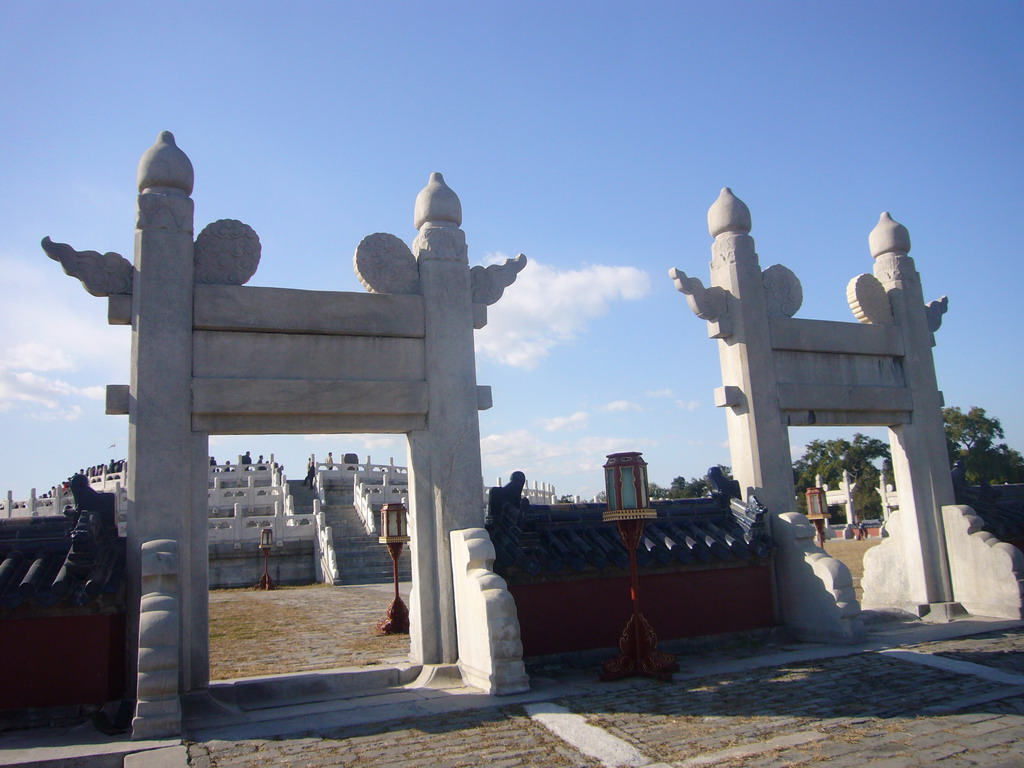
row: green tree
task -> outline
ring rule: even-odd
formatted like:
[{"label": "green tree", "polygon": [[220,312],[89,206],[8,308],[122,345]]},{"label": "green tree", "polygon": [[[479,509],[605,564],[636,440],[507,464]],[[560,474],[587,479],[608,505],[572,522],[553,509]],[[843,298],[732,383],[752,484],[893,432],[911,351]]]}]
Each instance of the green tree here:
[{"label": "green tree", "polygon": [[1004,431],[998,419],[987,416],[985,409],[973,405],[965,414],[959,407],[949,407],[942,410],[946,436],[947,448],[951,465],[960,459],[964,462],[967,482],[973,486],[983,481],[995,484],[1024,482],[1024,457],[1017,451],[1000,442],[995,442],[1004,438]]},{"label": "green tree", "polygon": [[[706,476],[695,477],[688,479],[682,476],[674,478],[668,490],[666,498],[699,498],[710,495],[711,488]],[[718,465],[726,477],[732,478],[731,468],[724,465]]]},{"label": "green tree", "polygon": [[663,499],[670,498],[666,489],[652,482],[648,482],[648,490],[649,498],[653,500],[656,499]]},{"label": "green tree", "polygon": [[560,504],[567,504],[575,502],[575,496],[568,494],[563,494],[557,498],[555,503]]},{"label": "green tree", "polygon": [[856,432],[852,442],[844,439],[815,440],[808,443],[805,452],[794,464],[794,481],[797,492],[798,509],[806,514],[806,502],[805,489],[816,486],[816,476],[820,475],[823,483],[838,489],[845,469],[855,484],[853,496],[858,515],[867,518],[881,517],[881,501],[876,491],[881,471],[886,471],[891,478],[891,458],[888,443]]}]

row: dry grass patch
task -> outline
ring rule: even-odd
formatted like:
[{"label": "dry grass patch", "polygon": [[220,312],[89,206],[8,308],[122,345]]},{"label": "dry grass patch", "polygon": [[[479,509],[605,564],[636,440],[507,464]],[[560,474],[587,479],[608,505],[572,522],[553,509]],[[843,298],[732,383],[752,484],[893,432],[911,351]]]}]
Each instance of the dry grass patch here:
[{"label": "dry grass patch", "polygon": [[376,623],[384,617],[391,596],[387,586],[359,587],[314,586],[285,588],[268,592],[243,589],[210,591],[210,657],[211,679],[257,676],[375,664],[409,655],[408,635],[382,636],[376,635]]},{"label": "dry grass patch", "polygon": [[849,569],[853,578],[853,583],[858,601],[862,601],[863,593],[861,586],[861,580],[863,576],[863,559],[866,552],[873,547],[881,543],[882,539],[875,538],[858,541],[837,539],[827,540],[824,548],[826,553],[844,563]]}]

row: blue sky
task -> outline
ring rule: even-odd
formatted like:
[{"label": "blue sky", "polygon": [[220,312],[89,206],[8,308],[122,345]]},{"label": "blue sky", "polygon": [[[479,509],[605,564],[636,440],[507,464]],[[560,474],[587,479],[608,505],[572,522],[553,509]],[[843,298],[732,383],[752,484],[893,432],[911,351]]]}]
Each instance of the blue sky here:
[{"label": "blue sky", "polygon": [[[1024,448],[1024,412],[1021,403],[1024,262],[1018,252],[1024,128],[1024,6],[1018,3],[510,2],[74,3],[10,1],[0,4],[0,209],[0,261],[5,287],[0,323],[0,489],[48,488],[78,468],[127,454],[127,418],[103,415],[102,387],[128,381],[129,331],[105,325],[105,307],[45,257],[38,245],[44,234],[79,248],[132,254],[136,161],[162,130],[171,130],[195,166],[196,231],[217,218],[239,218],[255,228],[263,243],[262,265],[250,285],[361,291],[351,267],[353,248],[367,234],[384,230],[411,242],[413,201],[432,171],[440,171],[461,198],[473,265],[524,252],[531,263],[490,314],[490,326],[478,335],[478,382],[493,387],[494,408],[480,414],[485,480],[519,469],[565,493],[594,494],[606,452],[641,449],[658,484],[729,461],[723,415],[713,407],[712,390],[720,384],[717,350],[666,275],[671,266],[707,280],[710,241],[705,217],[721,186],[730,186],[751,208],[761,266],[783,263],[802,280],[805,298],[799,317],[851,320],[844,293],[848,279],[872,269],[866,238],[884,209],[909,228],[927,299],[951,297],[934,356],[947,405],[980,405],[1002,420],[1011,447]],[[405,463],[404,439],[394,437],[214,437],[211,451],[220,458],[273,452],[297,478],[309,453],[347,452]],[[794,448],[841,430],[790,430]]]}]

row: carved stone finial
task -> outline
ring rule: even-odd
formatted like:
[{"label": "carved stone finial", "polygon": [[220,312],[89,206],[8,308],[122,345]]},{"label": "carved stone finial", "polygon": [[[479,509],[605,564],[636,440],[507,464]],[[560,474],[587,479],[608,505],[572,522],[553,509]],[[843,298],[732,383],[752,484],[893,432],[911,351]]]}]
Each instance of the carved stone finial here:
[{"label": "carved stone finial", "polygon": [[516,279],[517,274],[527,265],[526,255],[520,254],[513,259],[507,259],[501,264],[490,265],[486,267],[480,266],[474,266],[471,270],[472,298],[474,303],[489,305],[496,303],[501,297],[505,288],[511,285]]},{"label": "carved stone finial", "polygon": [[416,199],[414,213],[414,226],[420,230],[427,222],[443,226],[448,225],[461,226],[462,220],[462,212],[461,203],[457,195],[445,182],[441,173],[435,172],[430,175],[428,183],[419,193]]},{"label": "carved stone finial", "polygon": [[51,259],[60,263],[65,273],[80,280],[89,294],[99,297],[121,294],[132,294],[134,268],[132,263],[116,252],[100,253],[96,251],[78,252],[68,244],[52,242],[49,237],[44,237],[41,243],[43,249]]},{"label": "carved stone finial", "polygon": [[177,147],[172,132],[164,131],[159,134],[157,142],[143,154],[138,165],[138,188],[140,193],[150,189],[162,191],[177,190],[190,197],[194,183],[194,171],[191,162],[185,153]]},{"label": "carved stone finial", "polygon": [[257,233],[249,226],[238,220],[222,219],[207,225],[196,239],[194,251],[194,282],[202,284],[243,285],[256,273],[261,255],[261,246]]},{"label": "carved stone finial", "polygon": [[911,248],[909,232],[906,227],[893,220],[888,212],[883,212],[878,223],[869,235],[869,248],[873,257],[877,258],[886,253],[908,254]]},{"label": "carved stone finial", "polygon": [[735,196],[730,188],[724,186],[719,196],[708,212],[708,228],[712,237],[716,237],[720,234],[730,232],[749,234],[752,227],[750,211],[744,202]]}]

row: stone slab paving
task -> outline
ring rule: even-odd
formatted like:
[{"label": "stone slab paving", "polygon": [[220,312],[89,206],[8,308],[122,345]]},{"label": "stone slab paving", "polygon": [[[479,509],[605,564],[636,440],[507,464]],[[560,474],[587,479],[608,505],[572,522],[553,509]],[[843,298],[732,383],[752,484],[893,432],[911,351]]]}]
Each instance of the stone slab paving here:
[{"label": "stone slab paving", "polygon": [[[773,656],[749,657],[708,666],[703,655],[698,665],[681,658],[682,666],[697,670],[666,684],[639,678],[602,685],[577,670],[566,670],[561,679],[550,680],[549,710],[577,714],[581,723],[599,729],[624,748],[602,752],[545,727],[534,705],[513,702],[448,713],[340,727],[278,739],[213,740],[188,743],[189,765],[205,768],[244,768],[255,766],[390,768],[394,766],[524,766],[610,766],[760,768],[815,766],[888,768],[926,766],[938,768],[1024,766],[1024,676],[1014,685],[1024,651],[1024,628],[1019,626],[998,632],[908,645],[914,653],[886,654],[876,645],[860,649],[820,649],[819,654],[776,652]],[[970,663],[949,668],[916,662],[923,653]],[[1001,683],[970,672],[972,663],[1007,673]]]}]

